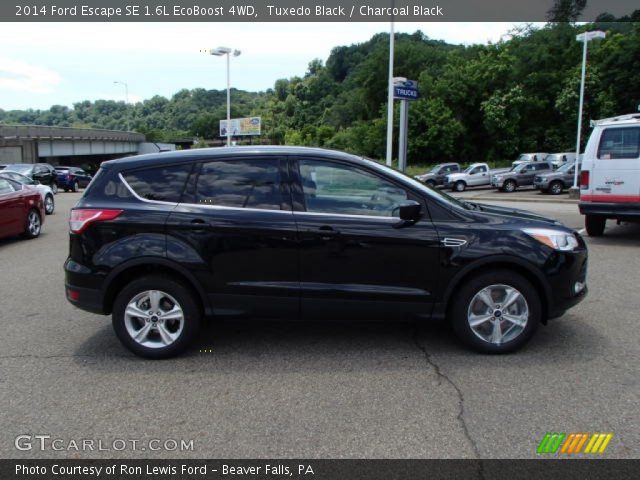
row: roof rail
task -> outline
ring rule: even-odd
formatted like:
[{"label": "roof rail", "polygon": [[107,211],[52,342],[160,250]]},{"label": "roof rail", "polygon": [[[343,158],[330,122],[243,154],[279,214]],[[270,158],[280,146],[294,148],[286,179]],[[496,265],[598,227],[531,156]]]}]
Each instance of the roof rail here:
[{"label": "roof rail", "polygon": [[640,121],[640,113],[631,113],[633,114],[628,114],[596,120],[591,120],[591,126],[599,125],[599,124],[619,121],[632,120],[636,119]]}]

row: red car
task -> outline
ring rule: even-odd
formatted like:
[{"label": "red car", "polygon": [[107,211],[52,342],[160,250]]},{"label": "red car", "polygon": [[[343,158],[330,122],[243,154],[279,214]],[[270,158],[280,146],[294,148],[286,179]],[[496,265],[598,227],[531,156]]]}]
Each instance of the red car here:
[{"label": "red car", "polygon": [[13,181],[4,178],[0,178],[0,238],[23,234],[27,238],[34,238],[39,236],[45,216],[45,208],[40,193],[36,190]]}]

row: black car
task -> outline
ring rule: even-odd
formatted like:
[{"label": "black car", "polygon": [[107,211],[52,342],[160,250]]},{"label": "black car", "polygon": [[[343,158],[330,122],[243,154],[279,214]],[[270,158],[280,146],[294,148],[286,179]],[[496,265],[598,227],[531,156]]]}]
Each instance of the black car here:
[{"label": "black car", "polygon": [[50,186],[54,194],[57,194],[58,190],[56,172],[53,166],[47,163],[36,163],[34,164],[21,163],[17,164],[8,164],[2,171],[13,171],[21,174],[44,185]]},{"label": "black car", "polygon": [[152,154],[105,162],[70,214],[70,254],[65,263],[67,300],[90,313],[111,314],[115,332],[126,347],[143,357],[164,358],[181,352],[197,334],[202,318],[240,316],[312,319],[449,319],[462,340],[480,351],[498,353],[516,350],[529,340],[540,323],[561,315],[586,295],[587,247],[579,234],[556,221],[523,211],[460,201],[371,160],[334,151],[291,147],[235,147]]}]

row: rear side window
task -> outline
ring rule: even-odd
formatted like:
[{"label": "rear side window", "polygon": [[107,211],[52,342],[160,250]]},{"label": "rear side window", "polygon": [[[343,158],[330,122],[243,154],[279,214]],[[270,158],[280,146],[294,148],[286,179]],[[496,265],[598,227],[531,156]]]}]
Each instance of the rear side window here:
[{"label": "rear side window", "polygon": [[196,203],[206,205],[273,210],[281,210],[282,198],[280,190],[280,175],[278,158],[259,159],[220,160],[203,163],[196,185]]},{"label": "rear side window", "polygon": [[188,176],[191,170],[192,164],[180,164],[182,165],[161,166],[131,171],[122,173],[127,183],[137,195],[147,200],[162,201],[175,203],[179,203]]},{"label": "rear side window", "polygon": [[613,128],[605,129],[602,134],[598,150],[598,158],[607,160],[614,159],[634,159],[639,157],[640,151],[640,127],[630,127],[626,128]]}]

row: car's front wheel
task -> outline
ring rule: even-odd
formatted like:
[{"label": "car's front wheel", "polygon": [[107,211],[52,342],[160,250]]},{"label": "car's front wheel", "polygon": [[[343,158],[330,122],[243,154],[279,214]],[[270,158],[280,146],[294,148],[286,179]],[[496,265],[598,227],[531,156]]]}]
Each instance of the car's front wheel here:
[{"label": "car's front wheel", "polygon": [[563,182],[559,181],[555,181],[553,182],[552,182],[549,188],[550,193],[554,195],[558,195],[562,193],[564,188]]},{"label": "car's front wheel", "polygon": [[433,180],[427,180],[426,185],[432,188],[435,188],[436,186],[436,182]]},{"label": "car's front wheel", "polygon": [[454,185],[453,190],[455,190],[457,192],[462,192],[466,189],[466,185],[464,181],[457,181]]},{"label": "car's front wheel", "polygon": [[517,350],[530,340],[536,330],[541,319],[541,304],[538,292],[529,281],[517,273],[507,270],[499,270],[478,275],[463,284],[455,297],[451,312],[454,330],[461,340],[476,350],[487,353],[505,353]]},{"label": "car's front wheel", "polygon": [[55,207],[55,203],[54,198],[52,194],[47,194],[45,197],[44,204],[45,208],[45,212],[47,215],[51,215],[54,211]]},{"label": "car's front wheel", "polygon": [[58,193],[58,187],[56,183],[57,182],[53,182],[50,187],[51,188],[54,195]]},{"label": "car's front wheel", "polygon": [[505,192],[510,193],[515,191],[517,187],[517,185],[515,181],[511,180],[507,180],[504,184],[502,190]]},{"label": "car's front wheel", "polygon": [[71,187],[72,192],[78,192],[79,188],[79,185],[77,181],[74,181]]},{"label": "car's front wheel", "polygon": [[124,287],[116,297],[112,317],[113,327],[120,341],[131,351],[137,355],[153,359],[160,359],[174,356],[185,350],[199,329],[201,318],[201,313],[193,292],[186,286],[167,277],[153,275],[136,279]]}]

